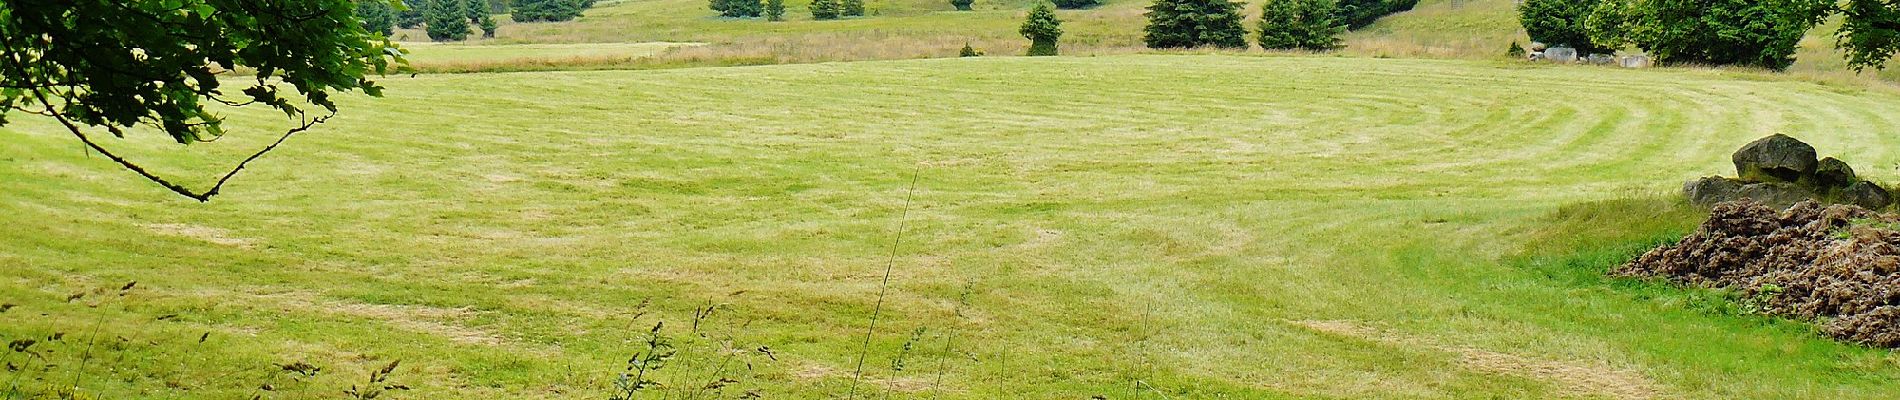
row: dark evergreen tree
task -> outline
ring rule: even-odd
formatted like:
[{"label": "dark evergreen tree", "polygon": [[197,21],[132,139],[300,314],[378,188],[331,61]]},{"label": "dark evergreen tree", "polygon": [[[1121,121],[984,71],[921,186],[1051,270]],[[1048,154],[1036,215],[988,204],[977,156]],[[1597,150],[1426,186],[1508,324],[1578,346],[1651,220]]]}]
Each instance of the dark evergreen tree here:
[{"label": "dark evergreen tree", "polygon": [[748,18],[757,17],[763,14],[764,6],[760,0],[710,0],[709,5],[714,11],[719,11],[721,16],[731,18]]},{"label": "dark evergreen tree", "polygon": [[1019,30],[1024,37],[1031,40],[1032,44],[1027,53],[1030,56],[1053,56],[1058,54],[1058,39],[1063,33],[1060,27],[1061,22],[1056,16],[1053,9],[1049,3],[1038,3],[1029,13],[1024,23]]},{"label": "dark evergreen tree", "polygon": [[424,14],[424,20],[427,34],[433,41],[458,41],[465,40],[470,32],[469,24],[467,20],[464,0],[430,0]]},{"label": "dark evergreen tree", "polygon": [[861,16],[865,15],[865,5],[863,0],[841,0],[840,11],[841,16]]},{"label": "dark evergreen tree", "polygon": [[814,20],[830,20],[839,18],[841,14],[841,5],[839,0],[813,0],[808,7]]},{"label": "dark evergreen tree", "polygon": [[785,10],[784,0],[767,0],[764,5],[763,13],[768,21],[783,21]]},{"label": "dark evergreen tree", "polygon": [[465,0],[464,9],[469,22],[478,24],[481,18],[489,14],[489,8],[487,0]]},{"label": "dark evergreen tree", "polygon": [[950,4],[958,11],[971,11],[974,0],[950,0]]},{"label": "dark evergreen tree", "polygon": [[477,23],[481,30],[484,38],[494,38],[498,29],[498,23],[491,15],[482,15]]},{"label": "dark evergreen tree", "polygon": [[1347,29],[1338,17],[1333,0],[1269,0],[1263,7],[1262,17],[1260,21],[1258,41],[1262,48],[1277,50],[1301,50],[1322,51],[1340,48],[1342,41],[1337,37]]},{"label": "dark evergreen tree", "polygon": [[512,0],[509,8],[515,22],[554,22],[571,20],[580,16],[586,4],[579,0]]},{"label": "dark evergreen tree", "polygon": [[1206,46],[1229,48],[1243,48],[1247,46],[1246,31],[1241,23],[1241,4],[1223,0],[1156,0],[1148,9],[1146,15],[1149,19],[1144,40],[1149,48],[1188,48]]},{"label": "dark evergreen tree", "polygon": [[1100,0],[1053,0],[1056,7],[1060,9],[1078,9],[1092,7],[1100,5]]},{"label": "dark evergreen tree", "polygon": [[1417,5],[1417,0],[1339,0],[1336,5],[1335,10],[1338,17],[1351,29],[1360,29],[1373,23],[1378,19],[1387,15],[1412,9]]},{"label": "dark evergreen tree", "polygon": [[404,29],[413,29],[423,25],[423,12],[427,7],[427,0],[401,0],[406,8],[398,12],[397,17],[397,26]]},{"label": "dark evergreen tree", "polygon": [[387,0],[357,0],[355,6],[355,15],[360,19],[365,30],[387,36],[392,35],[396,24],[397,12],[394,6]]}]

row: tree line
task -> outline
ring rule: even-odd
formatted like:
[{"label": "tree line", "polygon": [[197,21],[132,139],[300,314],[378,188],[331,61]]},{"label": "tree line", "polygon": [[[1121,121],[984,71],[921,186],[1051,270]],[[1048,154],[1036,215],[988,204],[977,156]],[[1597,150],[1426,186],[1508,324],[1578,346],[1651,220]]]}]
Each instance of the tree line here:
[{"label": "tree line", "polygon": [[355,14],[366,30],[381,33],[386,36],[393,34],[396,28],[411,29],[422,28],[432,41],[458,41],[465,40],[478,28],[486,39],[494,37],[499,25],[492,15],[507,12],[515,22],[554,22],[571,20],[580,16],[582,11],[593,6],[596,0],[400,0],[356,0]]},{"label": "tree line", "polygon": [[1532,40],[1575,48],[1584,53],[1613,53],[1619,49],[1638,48],[1660,63],[1682,65],[1732,65],[1784,70],[1794,64],[1797,47],[1808,32],[1832,17],[1843,21],[1834,44],[1845,53],[1847,64],[1857,71],[1882,68],[1900,49],[1900,1],[1883,0],[1524,0],[1518,7],[1520,21]]}]

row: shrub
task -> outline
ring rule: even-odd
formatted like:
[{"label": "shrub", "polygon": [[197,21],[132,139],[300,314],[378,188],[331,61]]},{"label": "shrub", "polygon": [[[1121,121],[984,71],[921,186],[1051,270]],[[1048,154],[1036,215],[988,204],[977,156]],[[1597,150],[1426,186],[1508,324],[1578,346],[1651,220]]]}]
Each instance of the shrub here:
[{"label": "shrub", "polygon": [[839,0],[814,0],[809,5],[810,11],[814,19],[819,20],[830,20],[839,18],[841,13],[841,5]]},{"label": "shrub", "polygon": [[716,11],[719,11],[721,16],[732,18],[749,18],[761,16],[764,11],[764,4],[759,0],[710,0],[710,8]]},{"label": "shrub", "polygon": [[1507,50],[1507,56],[1511,58],[1525,58],[1527,55],[1526,49],[1521,46],[1517,41],[1513,41]]},{"label": "shrub", "polygon": [[1627,19],[1629,42],[1641,47],[1659,62],[1671,64],[1743,65],[1782,70],[1793,64],[1796,47],[1807,31],[1821,21],[1831,10],[1832,2],[1809,0],[1715,0],[1645,0],[1628,3]]},{"label": "shrub", "polygon": [[840,8],[840,16],[863,16],[865,13],[865,8],[863,0],[842,0]]},{"label": "shrub", "polygon": [[397,11],[387,0],[361,0],[356,3],[355,15],[360,19],[365,30],[378,33],[387,36],[392,35],[397,21]]},{"label": "shrub", "polygon": [[972,11],[973,0],[950,0],[950,4],[958,11]]},{"label": "shrub", "polygon": [[1580,54],[1601,53],[1606,50],[1591,40],[1585,24],[1586,17],[1595,9],[1593,1],[1567,0],[1525,0],[1517,6],[1520,22],[1532,40],[1545,43],[1553,47],[1569,47],[1576,48]]},{"label": "shrub", "polygon": [[763,13],[768,21],[784,21],[785,6],[783,0],[767,0],[764,5]]},{"label": "shrub", "polygon": [[973,48],[970,44],[966,42],[965,46],[959,51],[959,57],[977,57],[982,55],[982,52]]},{"label": "shrub", "polygon": [[1337,36],[1347,29],[1335,12],[1334,0],[1269,0],[1263,7],[1262,18],[1259,24],[1259,45],[1266,49],[1293,49],[1323,51],[1341,47],[1342,40]]},{"label": "shrub", "polygon": [[1377,19],[1390,14],[1412,10],[1416,5],[1418,0],[1341,0],[1336,3],[1335,10],[1336,15],[1351,29],[1359,29],[1374,23]]},{"label": "shrub", "polygon": [[1063,32],[1060,26],[1061,22],[1056,16],[1049,3],[1038,3],[1029,13],[1024,23],[1019,30],[1024,37],[1031,40],[1032,44],[1028,51],[1027,56],[1053,56],[1058,54],[1057,41]]},{"label": "shrub", "polygon": [[580,16],[585,4],[579,0],[513,0],[510,5],[512,18],[518,22],[554,22],[571,20]]},{"label": "shrub", "polygon": [[1144,41],[1149,48],[1187,48],[1205,46],[1213,46],[1227,48],[1243,48],[1247,46],[1245,28],[1241,25],[1240,4],[1224,0],[1156,0],[1148,9],[1147,16],[1150,22],[1145,29]]},{"label": "shrub", "polygon": [[434,41],[458,41],[465,40],[470,33],[470,29],[464,8],[465,2],[461,0],[430,0],[428,7],[424,12],[424,21],[427,35]]},{"label": "shrub", "polygon": [[1060,9],[1078,9],[1092,7],[1100,5],[1100,0],[1053,0],[1056,7]]}]

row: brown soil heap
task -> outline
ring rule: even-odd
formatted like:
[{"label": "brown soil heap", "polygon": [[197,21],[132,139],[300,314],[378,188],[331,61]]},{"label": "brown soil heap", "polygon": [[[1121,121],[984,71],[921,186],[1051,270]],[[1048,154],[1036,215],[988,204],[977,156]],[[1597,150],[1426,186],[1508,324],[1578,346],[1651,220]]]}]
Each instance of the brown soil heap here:
[{"label": "brown soil heap", "polygon": [[1900,348],[1900,230],[1900,218],[1849,205],[1826,206],[1812,201],[1800,202],[1784,212],[1747,200],[1718,204],[1707,222],[1678,244],[1654,249],[1614,272],[1621,276],[1660,277],[1686,284],[1738,290],[1768,313],[1821,322],[1823,329],[1836,338],[1872,346]]}]

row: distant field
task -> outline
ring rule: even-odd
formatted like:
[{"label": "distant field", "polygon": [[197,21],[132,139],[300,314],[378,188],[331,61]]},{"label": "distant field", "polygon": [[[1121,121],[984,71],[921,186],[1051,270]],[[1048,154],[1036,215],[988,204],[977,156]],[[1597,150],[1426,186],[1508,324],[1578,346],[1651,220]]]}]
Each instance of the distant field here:
[{"label": "distant field", "polygon": [[[1017,32],[1030,0],[977,1],[973,12],[955,12],[946,0],[870,0],[865,4],[873,16],[831,21],[811,21],[806,0],[787,0],[789,22],[719,19],[704,0],[635,0],[603,3],[575,22],[502,25],[497,39],[476,42],[487,44],[556,43],[574,44],[607,43],[605,47],[625,46],[616,43],[667,42],[705,43],[709,45],[676,49],[637,60],[614,58],[567,59],[560,62],[488,63],[441,70],[536,70],[582,68],[653,68],[657,67],[743,65],[952,57],[966,43],[995,55],[1020,55],[1028,44]],[[1339,52],[1350,56],[1499,60],[1512,40],[1528,44],[1514,11],[1515,0],[1422,0],[1415,10],[1390,16],[1367,28],[1344,36],[1347,47]],[[1063,51],[1072,55],[1108,55],[1150,52],[1141,42],[1146,0],[1107,0],[1095,9],[1058,11],[1064,22]],[[1857,77],[1847,70],[1833,46],[1833,25],[1818,28],[1804,44],[1793,72],[1800,76],[1838,81],[1881,79],[1900,82],[1900,69]],[[1247,29],[1254,30],[1260,1],[1246,1]],[[418,29],[398,33],[404,40],[427,40]]]},{"label": "distant field", "polygon": [[[887,266],[891,282],[855,394],[865,398],[1412,398],[1885,399],[1900,391],[1900,355],[1833,343],[1796,324],[1735,315],[1710,295],[1598,278],[1596,272],[1639,246],[1690,227],[1694,216],[1659,200],[1565,206],[1619,198],[1662,198],[1688,178],[1725,172],[1733,147],[1769,133],[1791,133],[1887,182],[1900,178],[1900,94],[1752,74],[1527,66],[1513,63],[1345,58],[1133,55],[1100,57],[952,59],[667,70],[426,75],[387,79],[389,99],[348,98],[344,115],[261,162],[208,205],[172,197],[86,153],[42,122],[22,120],[0,154],[0,289],[0,341],[64,336],[41,358],[6,352],[6,362],[70,372],[14,374],[28,391],[77,385],[92,398],[332,398],[391,360],[402,360],[393,380],[414,388],[394,398],[602,398],[659,320],[684,350],[659,376],[678,391],[724,376],[740,377],[719,399],[754,389],[769,399],[846,397]],[[262,139],[261,113],[233,115],[236,137],[179,151],[148,136],[116,144],[165,173],[202,176]],[[1525,250],[1566,250],[1599,245],[1589,258],[1519,259]],[[774,354],[729,364],[721,346],[756,355],[762,345]],[[299,361],[323,368],[307,379],[283,371]],[[714,306],[695,336],[693,308]]]}]

